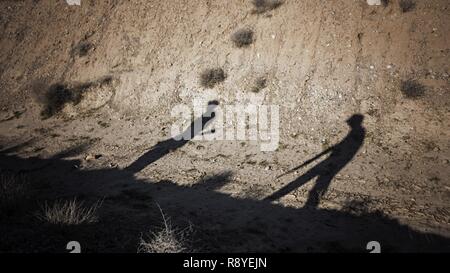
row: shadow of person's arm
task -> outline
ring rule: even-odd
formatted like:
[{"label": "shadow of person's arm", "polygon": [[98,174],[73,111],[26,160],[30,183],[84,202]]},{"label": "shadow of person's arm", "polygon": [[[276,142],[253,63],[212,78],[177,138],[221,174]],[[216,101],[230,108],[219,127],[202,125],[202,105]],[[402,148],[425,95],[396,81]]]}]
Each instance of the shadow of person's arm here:
[{"label": "shadow of person's arm", "polygon": [[297,168],[292,169],[277,177],[277,179],[287,175],[294,172],[299,169],[304,167],[313,162],[324,155],[330,153],[334,148],[334,146],[329,148],[312,158],[306,161],[302,164],[301,165],[296,167]]},{"label": "shadow of person's arm", "polygon": [[125,169],[136,173],[140,171],[150,164],[160,159],[169,153],[178,149],[184,146],[187,142],[191,140],[198,134],[202,133],[204,129],[208,124],[212,120],[215,118],[214,108],[219,104],[215,101],[210,101],[208,104],[208,108],[206,112],[201,116],[194,120],[188,128],[184,132],[177,136],[163,141],[159,142],[148,151],[129,166]]}]

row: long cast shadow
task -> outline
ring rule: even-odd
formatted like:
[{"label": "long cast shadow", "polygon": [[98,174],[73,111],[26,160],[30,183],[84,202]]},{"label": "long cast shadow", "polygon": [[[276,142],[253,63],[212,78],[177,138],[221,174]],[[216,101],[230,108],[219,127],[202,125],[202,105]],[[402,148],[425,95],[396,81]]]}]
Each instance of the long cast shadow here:
[{"label": "long cast shadow", "polygon": [[[17,199],[11,210],[12,216],[4,216],[0,212],[0,252],[65,252],[65,245],[68,241],[77,240],[81,243],[85,252],[130,252],[135,253],[143,232],[157,231],[161,223],[161,216],[154,203],[158,203],[166,215],[170,215],[177,224],[188,221],[193,223],[195,230],[194,247],[204,252],[366,252],[366,243],[375,240],[381,243],[383,252],[450,252],[450,241],[448,231],[443,231],[447,236],[417,231],[380,212],[366,212],[356,215],[347,211],[324,209],[293,208],[249,198],[238,198],[218,190],[229,182],[231,173],[213,175],[200,181],[194,186],[181,186],[175,181],[138,180],[132,172],[111,168],[87,170],[73,167],[81,165],[78,160],[63,160],[60,155],[50,159],[36,158],[22,158],[16,155],[11,155],[11,150],[2,150],[0,154],[0,175],[9,172],[31,177],[34,187],[30,201]],[[41,205],[48,200],[70,199],[74,196],[91,201],[105,198],[99,214],[99,222],[74,226],[57,226],[53,224],[39,221],[33,216]],[[361,143],[362,128],[354,127],[354,132]],[[349,138],[341,147],[360,146],[348,143],[352,142]],[[346,155],[347,163],[354,156]],[[333,149],[335,155],[337,150],[335,145]],[[355,154],[358,148],[352,148]],[[50,180],[53,186],[48,186]]]},{"label": "long cast shadow", "polygon": [[[12,208],[13,216],[4,218],[0,222],[0,252],[65,252],[65,244],[69,241],[76,240],[81,243],[85,252],[136,252],[142,233],[158,231],[161,226],[161,216],[155,204],[159,204],[166,215],[170,215],[177,227],[185,227],[183,223],[192,222],[195,232],[193,240],[195,249],[206,252],[366,252],[366,243],[375,240],[381,243],[383,252],[450,252],[450,239],[443,236],[418,231],[378,212],[368,212],[357,216],[345,211],[322,209],[293,208],[249,198],[237,198],[218,190],[230,181],[230,173],[215,175],[198,182],[196,186],[179,186],[176,181],[161,181],[139,180],[131,172],[115,169],[82,170],[72,167],[79,164],[78,160],[47,159],[25,159],[12,155],[0,154],[0,173],[11,172],[31,176],[34,185],[41,190],[32,194],[33,202],[21,201]],[[33,216],[42,204],[48,200],[72,199],[74,195],[88,202],[104,198],[99,217],[99,222],[73,226],[60,226],[36,220]],[[50,188],[45,185],[49,181],[55,184]],[[36,170],[37,165],[43,167]]]},{"label": "long cast shadow", "polygon": [[321,196],[325,194],[331,182],[337,173],[339,173],[354,157],[364,142],[365,134],[365,130],[362,124],[364,118],[361,114],[356,114],[346,121],[351,129],[347,136],[339,143],[333,146],[288,172],[290,173],[299,169],[311,163],[326,154],[330,154],[328,158],[319,163],[304,174],[273,194],[264,199],[268,201],[272,201],[280,198],[286,195],[305,184],[316,177],[318,177],[314,186],[310,192],[305,206],[316,208],[319,205]]},{"label": "long cast shadow", "polygon": [[175,137],[162,141],[158,143],[147,152],[131,164],[125,170],[135,173],[139,172],[147,166],[158,160],[163,157],[169,153],[174,151],[184,146],[185,145],[198,134],[202,133],[207,126],[209,122],[215,118],[214,109],[220,104],[216,101],[209,101],[207,111],[200,117],[194,120],[186,130],[181,134]]}]

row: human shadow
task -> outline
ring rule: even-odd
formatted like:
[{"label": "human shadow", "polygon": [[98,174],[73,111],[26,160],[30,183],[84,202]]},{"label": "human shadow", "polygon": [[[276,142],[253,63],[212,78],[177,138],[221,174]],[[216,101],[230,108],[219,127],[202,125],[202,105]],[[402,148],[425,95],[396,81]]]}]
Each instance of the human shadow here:
[{"label": "human shadow", "polygon": [[[195,230],[192,239],[191,249],[203,252],[272,252],[365,252],[367,242],[375,240],[381,243],[383,252],[450,252],[450,239],[442,235],[418,231],[380,212],[366,211],[359,215],[345,210],[294,208],[268,202],[246,196],[239,197],[222,190],[232,183],[232,173],[212,174],[201,178],[193,185],[180,185],[178,181],[145,179],[138,179],[133,173],[115,168],[87,169],[75,167],[80,165],[79,160],[63,159],[59,156],[48,158],[24,158],[0,150],[0,176],[10,173],[30,177],[32,183],[28,199],[16,197],[8,215],[3,218],[0,210],[0,252],[65,252],[66,242],[78,240],[83,247],[83,252],[128,252],[135,253],[143,233],[159,231],[162,226],[161,214],[156,204],[171,218],[174,226],[182,228],[191,223]],[[41,204],[52,204],[54,200],[71,200],[75,197],[87,204],[103,200],[96,222],[77,225],[58,225],[37,219],[34,215],[40,212]]]},{"label": "human shadow", "polygon": [[207,111],[199,117],[193,121],[190,125],[184,132],[179,135],[169,139],[159,142],[125,169],[126,170],[135,173],[139,172],[147,166],[158,160],[163,157],[169,153],[178,149],[185,145],[198,134],[204,133],[204,129],[208,126],[209,122],[215,118],[215,114],[214,109],[220,104],[216,100],[208,102]]},{"label": "human shadow", "polygon": [[313,158],[305,162],[299,166],[291,170],[285,174],[291,173],[313,162],[322,156],[328,154],[330,154],[328,158],[317,164],[304,174],[271,195],[265,198],[265,200],[270,201],[278,199],[286,195],[305,184],[316,177],[318,178],[314,186],[309,193],[305,206],[315,208],[317,208],[320,202],[321,196],[325,194],[332,180],[354,157],[364,142],[365,136],[365,130],[362,124],[364,118],[363,115],[356,114],[347,120],[347,124],[349,125],[351,130],[341,142],[327,149]]}]

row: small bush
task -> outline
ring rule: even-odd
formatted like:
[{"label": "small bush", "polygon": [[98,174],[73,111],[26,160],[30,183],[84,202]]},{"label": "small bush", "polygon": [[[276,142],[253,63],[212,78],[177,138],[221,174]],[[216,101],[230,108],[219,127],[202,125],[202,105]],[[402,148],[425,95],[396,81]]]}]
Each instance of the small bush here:
[{"label": "small bush", "polygon": [[97,222],[98,219],[96,213],[102,203],[101,201],[98,201],[89,207],[84,206],[84,202],[79,202],[75,199],[68,201],[57,201],[52,205],[48,205],[46,201],[45,205],[41,209],[41,211],[37,214],[37,218],[42,221],[57,225],[74,225],[87,224]]},{"label": "small bush", "polygon": [[188,246],[189,242],[188,238],[192,231],[192,225],[184,229],[178,229],[173,227],[169,219],[167,219],[161,208],[158,206],[163,219],[164,227],[160,231],[156,232],[151,232],[148,241],[146,241],[142,237],[138,249],[138,253],[182,253],[191,252]]},{"label": "small bush", "polygon": [[246,47],[250,45],[254,42],[254,32],[250,29],[243,29],[239,30],[232,35],[231,39],[236,46],[240,48],[242,47]]},{"label": "small bush", "polygon": [[405,97],[413,99],[418,98],[423,96],[426,90],[424,86],[418,82],[410,79],[410,80],[403,81],[401,85],[401,90]]},{"label": "small bush", "polygon": [[62,111],[66,104],[70,103],[76,105],[80,103],[83,97],[84,93],[95,87],[99,88],[113,83],[113,79],[110,75],[91,82],[71,84],[58,83],[48,86],[45,80],[39,80],[34,82],[31,87],[34,96],[38,103],[42,104],[41,118],[46,119],[51,117]]},{"label": "small bush", "polygon": [[25,176],[4,172],[0,172],[0,215],[10,214],[11,210],[18,206],[22,202],[29,197],[30,193],[30,185],[28,180]]},{"label": "small bush", "polygon": [[256,79],[255,85],[252,89],[252,92],[257,93],[261,91],[263,89],[267,87],[267,81],[266,77],[258,77],[260,78]]},{"label": "small bush", "polygon": [[82,57],[86,56],[93,47],[93,44],[87,41],[82,41],[72,48],[72,53],[71,51],[72,56],[75,56]]},{"label": "small bush", "polygon": [[33,85],[33,89],[34,93],[38,96],[38,100],[43,106],[43,110],[41,111],[41,115],[43,119],[49,118],[54,115],[61,111],[67,103],[77,104],[81,101],[82,95],[81,89],[70,89],[67,85],[59,83],[52,85],[43,91],[46,86],[42,83],[37,83]]},{"label": "small bush", "polygon": [[201,73],[200,77],[201,83],[202,86],[208,88],[212,88],[217,84],[222,82],[226,79],[226,75],[222,68],[215,68],[213,69],[207,69]]},{"label": "small bush", "polygon": [[416,7],[416,5],[415,1],[411,0],[400,0],[399,4],[402,11],[404,13],[411,11]]},{"label": "small bush", "polygon": [[261,14],[275,9],[282,5],[284,1],[280,0],[253,0],[252,3],[254,7],[253,11],[252,12],[257,14]]},{"label": "small bush", "polygon": [[385,7],[389,6],[390,0],[383,0],[381,1],[383,6]]}]

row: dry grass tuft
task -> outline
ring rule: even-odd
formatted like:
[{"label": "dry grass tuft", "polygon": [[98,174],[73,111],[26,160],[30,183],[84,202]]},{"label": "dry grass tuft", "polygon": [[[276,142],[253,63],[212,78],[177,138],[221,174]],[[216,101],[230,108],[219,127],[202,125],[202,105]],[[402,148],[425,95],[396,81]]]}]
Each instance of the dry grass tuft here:
[{"label": "dry grass tuft", "polygon": [[409,79],[410,80],[403,81],[401,84],[401,90],[404,95],[406,98],[415,99],[424,96],[426,90],[424,86],[415,80]]},{"label": "dry grass tuft", "polygon": [[249,46],[250,45],[254,42],[254,34],[253,30],[249,29],[241,29],[237,31],[232,35],[231,39],[235,45],[236,46],[240,48]]},{"label": "dry grass tuft", "polygon": [[106,76],[92,82],[67,84],[65,83],[57,83],[49,86],[44,79],[34,81],[31,87],[32,91],[32,94],[38,103],[42,104],[41,118],[47,119],[57,114],[63,110],[66,105],[70,103],[76,105],[80,103],[85,93],[93,88],[98,88],[112,84],[113,80],[112,76]]},{"label": "dry grass tuft", "polygon": [[21,175],[12,174],[5,172],[0,172],[0,215],[9,214],[10,210],[11,210],[18,206],[18,204],[22,202],[29,197],[30,193],[30,184],[28,180],[25,176]]},{"label": "dry grass tuft", "polygon": [[261,14],[275,9],[279,7],[283,4],[283,1],[281,0],[253,0],[252,3],[254,7],[252,13],[257,14]]},{"label": "dry grass tuft", "polygon": [[165,215],[162,210],[158,205],[163,220],[164,226],[160,231],[156,232],[151,232],[147,242],[142,237],[138,249],[138,253],[180,253],[193,252],[188,248],[189,242],[188,238],[192,231],[192,225],[184,229],[180,229],[173,227],[169,219]]},{"label": "dry grass tuft", "polygon": [[215,68],[211,69],[207,69],[202,72],[200,76],[200,82],[202,86],[208,88],[212,88],[217,84],[223,82],[226,78],[227,77],[225,73],[222,68]]},{"label": "dry grass tuft", "polygon": [[103,201],[98,201],[91,206],[88,207],[84,206],[84,202],[80,202],[75,199],[67,201],[57,201],[52,205],[48,205],[46,201],[45,205],[41,209],[41,211],[37,214],[37,218],[42,221],[57,225],[76,225],[94,223],[98,221],[96,213],[101,206]]},{"label": "dry grass tuft", "polygon": [[400,0],[399,4],[402,12],[405,13],[413,10],[414,8],[415,10],[416,5],[415,1],[411,0]]},{"label": "dry grass tuft", "polygon": [[255,84],[252,89],[252,92],[257,93],[261,91],[262,90],[267,87],[267,81],[266,77],[260,77],[256,79]]},{"label": "dry grass tuft", "polygon": [[77,104],[81,101],[83,88],[69,88],[69,86],[65,84],[59,83],[51,85],[48,88],[44,82],[37,81],[32,85],[33,92],[36,98],[43,108],[41,112],[41,117],[45,119],[49,118],[61,111],[67,103]]},{"label": "dry grass tuft", "polygon": [[76,45],[72,48],[71,55],[74,56],[83,57],[87,55],[88,55],[89,51],[94,48],[93,44],[87,41],[82,41]]}]

